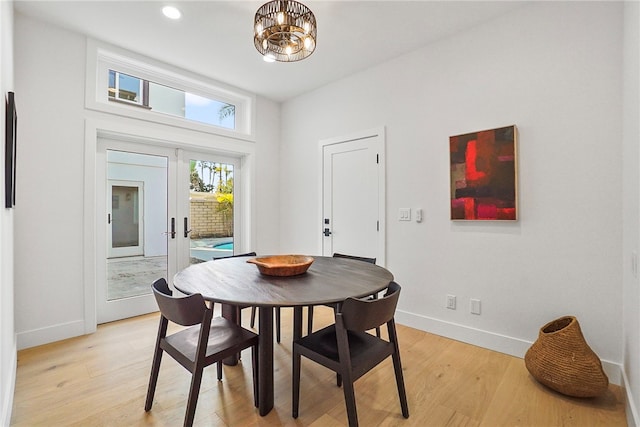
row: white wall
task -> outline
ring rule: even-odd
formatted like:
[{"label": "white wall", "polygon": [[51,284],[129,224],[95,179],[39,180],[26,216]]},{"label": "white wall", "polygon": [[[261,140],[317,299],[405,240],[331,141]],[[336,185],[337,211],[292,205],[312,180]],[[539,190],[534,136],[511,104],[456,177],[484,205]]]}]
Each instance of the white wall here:
[{"label": "white wall", "polygon": [[623,349],[622,360],[625,374],[625,380],[628,397],[627,413],[629,427],[640,425],[640,355],[640,286],[638,274],[634,273],[632,264],[634,255],[637,256],[640,246],[640,210],[639,206],[640,196],[640,78],[640,2],[625,2],[624,23],[623,112],[623,270]]},{"label": "white wall", "polygon": [[[281,166],[280,145],[280,105],[259,96],[257,102],[257,115],[256,132],[258,136],[256,144],[256,159],[253,169],[253,176],[248,177],[254,184],[254,192],[251,199],[243,201],[251,207],[251,233],[255,238],[248,250],[255,251],[259,254],[275,254],[280,253],[280,237],[279,221],[281,210],[280,201],[290,196],[279,185],[279,171]],[[242,165],[244,171],[247,165]]]},{"label": "white wall", "polygon": [[82,334],[91,320],[85,311],[84,254],[83,220],[85,173],[85,127],[109,122],[115,128],[139,129],[157,140],[159,135],[181,141],[196,141],[191,145],[211,146],[221,140],[228,144],[255,145],[254,153],[243,167],[254,166],[253,174],[248,174],[257,194],[254,203],[248,203],[248,215],[254,215],[259,232],[254,234],[247,244],[259,250],[274,252],[278,250],[277,231],[261,231],[268,224],[277,224],[278,195],[275,190],[279,160],[277,154],[279,131],[272,123],[279,123],[279,104],[257,98],[256,143],[244,142],[164,125],[87,110],[84,106],[86,55],[86,40],[84,36],[16,13],[15,21],[15,39],[17,55],[15,61],[16,85],[20,95],[20,158],[18,168],[19,187],[15,226],[16,239],[15,250],[16,311],[15,316],[18,349]]},{"label": "white wall", "polygon": [[[16,343],[14,321],[14,303],[13,230],[14,218],[12,210],[4,208],[5,192],[5,184],[4,173],[0,173],[0,199],[2,203],[0,214],[0,357],[0,425],[9,425],[11,413],[16,371]],[[8,91],[14,91],[13,28],[13,2],[0,2],[0,91],[3,102]],[[0,146],[4,148],[5,122],[5,102],[0,109],[0,133],[3,142]],[[0,165],[4,165],[4,149],[0,149]],[[20,92],[16,93],[18,109],[20,106]]]},{"label": "white wall", "polygon": [[[281,200],[281,249],[285,252],[320,253],[319,140],[385,125],[387,138],[387,265],[403,288],[398,317],[402,323],[521,356],[536,338],[541,325],[564,314],[576,315],[592,348],[610,366],[622,362],[622,263],[622,174],[622,82],[622,3],[545,2],[523,7],[504,16],[285,103],[282,108],[283,136],[281,151],[281,187],[287,186],[289,196]],[[449,218],[449,169],[448,138],[452,135],[515,124],[519,131],[519,179],[520,221],[513,223],[452,222]],[[400,207],[424,208],[424,222],[397,222],[397,212]],[[482,300],[482,315],[469,315],[469,298]],[[459,308],[454,311],[445,308],[445,294],[457,295]]]},{"label": "white wall", "polygon": [[48,336],[51,340],[62,339],[82,333],[84,325],[83,264],[83,182],[84,99],[85,39],[72,33],[23,20],[15,13],[15,58],[16,92],[20,93],[19,130],[20,148],[17,172],[17,205],[15,211],[15,262],[16,329],[20,348],[20,334],[31,331]]}]

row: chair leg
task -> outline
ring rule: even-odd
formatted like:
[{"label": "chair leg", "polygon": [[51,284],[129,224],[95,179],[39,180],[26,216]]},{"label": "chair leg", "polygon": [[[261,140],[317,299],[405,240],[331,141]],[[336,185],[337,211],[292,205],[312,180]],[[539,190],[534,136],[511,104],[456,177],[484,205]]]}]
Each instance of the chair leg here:
[{"label": "chair leg", "polygon": [[404,418],[409,418],[409,414],[408,403],[405,388],[400,357],[396,346],[396,352],[392,356],[397,386],[401,407]]},{"label": "chair leg", "polygon": [[195,415],[196,407],[200,389],[203,371],[203,366],[198,366],[193,373],[192,378],[187,404],[187,406],[184,423],[184,427],[192,427]]},{"label": "chair leg", "polygon": [[168,326],[168,320],[162,315],[160,319],[156,341],[155,345],[154,356],[152,364],[152,368],[150,378],[145,406],[145,411],[149,411],[151,409],[155,392],[163,351],[160,346],[161,340],[165,337]]},{"label": "chair leg", "polygon": [[222,361],[218,361],[217,364],[217,377],[218,381],[221,381],[222,379],[223,369],[222,365]]},{"label": "chair leg", "polygon": [[398,392],[401,405],[402,413],[405,418],[409,417],[408,405],[405,388],[401,361],[396,328],[394,319],[391,319],[387,324],[387,330],[389,337],[389,341],[393,343],[394,349],[392,356]]},{"label": "chair leg", "polygon": [[251,349],[252,353],[252,365],[253,383],[254,401],[254,405],[257,409],[259,406],[259,353],[257,345],[253,345]]},{"label": "chair leg", "polygon": [[349,423],[349,427],[357,427],[358,425],[356,405],[353,382],[351,378],[350,378],[344,382],[343,387],[348,418]]},{"label": "chair leg", "polygon": [[149,411],[151,409],[155,392],[163,351],[160,347],[156,347],[152,364],[152,366],[145,405],[145,411]]},{"label": "chair leg", "polygon": [[281,343],[281,311],[280,307],[276,307],[275,309],[276,325],[276,339],[277,343]]},{"label": "chair leg", "polygon": [[300,384],[301,359],[301,355],[296,351],[294,343],[292,378],[292,415],[293,419],[298,418],[299,406]]},{"label": "chair leg", "polygon": [[255,306],[253,307],[251,307],[251,314],[250,327],[253,328],[255,327],[256,311],[257,311]]},{"label": "chair leg", "polygon": [[307,335],[311,334],[313,331],[313,320],[314,308],[313,306],[309,306],[307,307],[308,311],[308,320],[307,331]]}]

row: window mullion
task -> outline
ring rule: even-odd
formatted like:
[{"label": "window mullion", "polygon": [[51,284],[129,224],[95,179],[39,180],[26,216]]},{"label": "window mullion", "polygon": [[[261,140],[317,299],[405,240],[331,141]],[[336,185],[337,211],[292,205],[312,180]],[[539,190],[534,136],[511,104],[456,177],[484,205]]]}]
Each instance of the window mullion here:
[{"label": "window mullion", "polygon": [[142,86],[142,105],[146,107],[149,107],[149,81],[147,80],[142,80],[141,78]]}]

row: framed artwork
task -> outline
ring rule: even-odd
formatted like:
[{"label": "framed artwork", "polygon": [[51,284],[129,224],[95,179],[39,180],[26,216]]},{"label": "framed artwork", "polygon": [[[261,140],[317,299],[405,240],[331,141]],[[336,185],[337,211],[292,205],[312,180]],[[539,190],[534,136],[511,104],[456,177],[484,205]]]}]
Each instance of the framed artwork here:
[{"label": "framed artwork", "polygon": [[5,208],[12,208],[15,204],[16,199],[15,194],[16,162],[17,121],[17,116],[15,104],[15,97],[13,92],[8,92],[6,100],[5,143]]},{"label": "framed artwork", "polygon": [[517,145],[516,141],[517,133],[516,125],[459,135],[450,137],[451,220],[517,220]]}]

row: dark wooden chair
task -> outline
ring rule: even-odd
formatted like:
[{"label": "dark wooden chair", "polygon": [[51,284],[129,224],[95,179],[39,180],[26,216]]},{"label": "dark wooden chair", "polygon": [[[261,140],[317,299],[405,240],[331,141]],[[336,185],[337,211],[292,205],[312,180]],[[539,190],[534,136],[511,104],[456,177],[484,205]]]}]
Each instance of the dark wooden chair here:
[{"label": "dark wooden chair", "polygon": [[[216,362],[218,380],[222,380],[222,360],[250,347],[252,350],[254,406],[258,407],[258,335],[221,317],[213,317],[213,309],[208,307],[200,293],[182,297],[173,297],[165,278],[156,280],[152,285],[152,290],[158,304],[161,314],[145,406],[145,411],[151,411],[163,352],[167,353],[192,374],[191,384],[187,404],[184,426],[192,426],[194,417],[204,368]],[[188,327],[167,337],[168,321]]]},{"label": "dark wooden chair", "polygon": [[[335,258],[343,258],[352,259],[360,261],[367,262],[372,264],[376,264],[376,258],[363,257],[359,256],[348,255],[339,253],[334,253],[333,256]],[[308,318],[307,333],[310,334],[313,330],[313,306],[308,306]],[[379,326],[376,330],[376,335],[380,338],[380,329]],[[337,307],[334,305],[327,305],[333,308],[334,312]],[[375,299],[377,298],[377,294],[370,296]]]},{"label": "dark wooden chair", "polygon": [[[338,384],[343,383],[349,426],[354,427],[358,425],[354,388],[353,383],[388,357],[392,357],[402,413],[405,418],[409,418],[409,412],[403,377],[400,355],[394,319],[394,315],[401,288],[396,282],[391,282],[384,297],[377,299],[347,299],[336,312],[334,324],[294,341],[293,346],[293,383],[292,414],[293,418],[298,418],[300,385],[301,356],[304,356],[337,373]],[[384,340],[365,331],[386,323],[388,329],[389,341]]]}]

